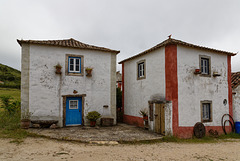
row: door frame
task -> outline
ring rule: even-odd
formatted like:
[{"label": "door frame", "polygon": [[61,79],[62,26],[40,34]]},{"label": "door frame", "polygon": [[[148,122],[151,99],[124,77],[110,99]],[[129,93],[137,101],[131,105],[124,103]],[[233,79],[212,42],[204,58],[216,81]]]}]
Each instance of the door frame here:
[{"label": "door frame", "polygon": [[66,103],[67,97],[81,97],[82,99],[82,127],[84,124],[84,105],[86,94],[80,94],[76,95],[62,95],[63,99],[63,118],[62,116],[63,120],[62,119],[63,123],[63,127],[66,127],[65,122],[66,124]]}]

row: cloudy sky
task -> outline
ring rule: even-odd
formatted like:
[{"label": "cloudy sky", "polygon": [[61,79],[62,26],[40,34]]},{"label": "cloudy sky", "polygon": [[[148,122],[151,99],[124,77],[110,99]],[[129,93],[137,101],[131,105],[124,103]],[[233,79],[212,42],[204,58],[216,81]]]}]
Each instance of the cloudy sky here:
[{"label": "cloudy sky", "polygon": [[[195,44],[233,52],[240,52],[240,0],[234,0],[229,1],[223,0],[169,0],[165,1],[157,0],[43,0],[39,1],[27,0],[0,0],[0,63],[13,67],[20,70],[21,54],[21,47],[17,44],[16,39],[36,39],[40,40],[53,39],[64,39],[73,38],[85,43],[109,48],[122,51],[118,56],[118,61],[134,55],[155,45],[165,40],[171,33],[173,38]],[[232,58],[232,71],[240,71],[240,54]],[[120,64],[117,68],[120,69]]]}]

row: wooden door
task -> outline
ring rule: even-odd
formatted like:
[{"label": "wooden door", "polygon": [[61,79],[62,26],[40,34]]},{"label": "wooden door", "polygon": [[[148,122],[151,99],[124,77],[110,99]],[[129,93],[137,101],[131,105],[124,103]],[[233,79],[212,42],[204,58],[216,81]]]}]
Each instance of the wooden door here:
[{"label": "wooden door", "polygon": [[157,133],[161,133],[159,134],[165,135],[165,115],[164,108],[164,104],[155,104],[155,115],[154,113],[155,119],[155,132]]}]

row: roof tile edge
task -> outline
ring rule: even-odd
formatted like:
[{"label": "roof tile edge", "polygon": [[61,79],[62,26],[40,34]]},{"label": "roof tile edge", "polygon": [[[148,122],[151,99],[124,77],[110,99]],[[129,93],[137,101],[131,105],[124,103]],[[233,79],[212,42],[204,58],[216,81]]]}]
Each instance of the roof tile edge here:
[{"label": "roof tile edge", "polygon": [[199,45],[195,45],[190,43],[184,42],[183,41],[171,38],[167,39],[160,43],[140,53],[128,58],[123,60],[118,63],[118,64],[122,64],[124,62],[135,58],[143,55],[160,48],[165,46],[167,45],[174,44],[186,46],[194,48],[196,48],[204,50],[212,51],[220,53],[222,53],[233,56],[237,54],[238,53],[235,53],[219,50],[207,47],[204,47]]}]

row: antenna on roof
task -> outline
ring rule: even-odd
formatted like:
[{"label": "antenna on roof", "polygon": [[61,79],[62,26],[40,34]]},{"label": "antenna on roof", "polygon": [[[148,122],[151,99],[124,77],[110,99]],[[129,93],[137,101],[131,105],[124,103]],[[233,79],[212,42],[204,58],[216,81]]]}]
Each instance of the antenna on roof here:
[{"label": "antenna on roof", "polygon": [[167,37],[169,37],[170,40],[172,35],[173,34],[171,34]]}]

